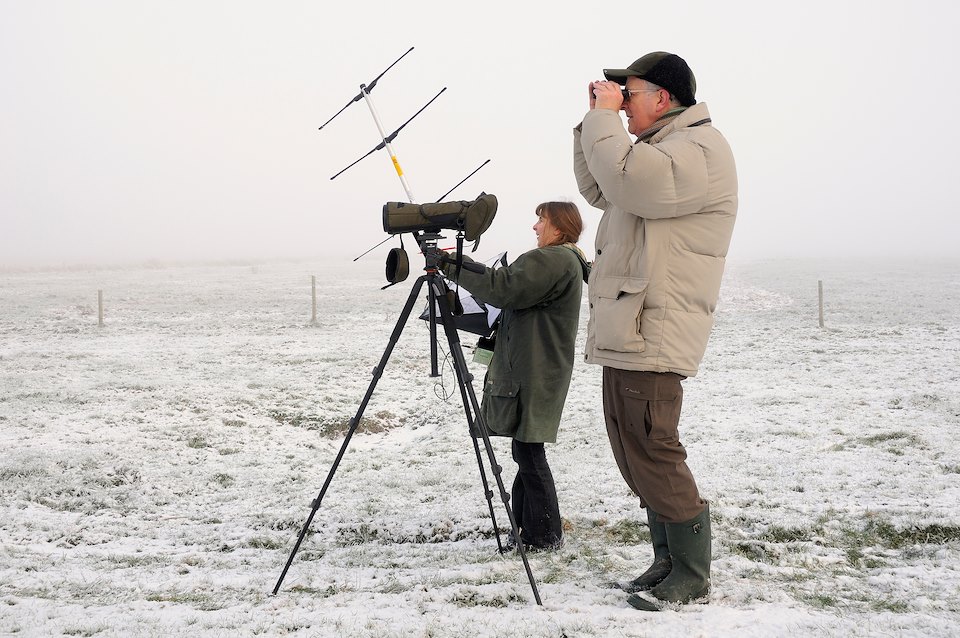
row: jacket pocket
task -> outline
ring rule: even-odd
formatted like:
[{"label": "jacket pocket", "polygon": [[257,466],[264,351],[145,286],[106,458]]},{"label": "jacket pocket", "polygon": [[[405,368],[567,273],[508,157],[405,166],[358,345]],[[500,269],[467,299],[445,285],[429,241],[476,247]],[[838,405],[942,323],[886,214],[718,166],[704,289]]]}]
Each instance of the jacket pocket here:
[{"label": "jacket pocket", "polygon": [[597,293],[594,303],[595,335],[595,346],[599,349],[621,352],[643,352],[645,347],[644,340],[640,333],[640,317],[647,289],[648,279],[615,277],[603,277],[598,279],[595,285]]},{"label": "jacket pocket", "polygon": [[620,390],[628,427],[638,434],[642,432],[647,438],[665,442],[674,442],[679,445],[678,427],[683,393],[680,383],[684,377],[673,373],[646,373],[629,379],[624,378]]},{"label": "jacket pocket", "polygon": [[487,426],[492,433],[511,437],[519,427],[521,413],[519,400],[520,382],[510,380],[500,381],[492,380],[488,378],[484,386],[481,411]]}]

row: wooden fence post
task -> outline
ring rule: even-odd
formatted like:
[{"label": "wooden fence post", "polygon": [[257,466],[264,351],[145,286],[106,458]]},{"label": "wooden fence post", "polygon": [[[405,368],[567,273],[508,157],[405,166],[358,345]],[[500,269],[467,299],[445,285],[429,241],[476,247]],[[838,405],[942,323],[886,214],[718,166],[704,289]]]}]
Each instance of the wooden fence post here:
[{"label": "wooden fence post", "polygon": [[313,274],[311,277],[312,301],[312,312],[311,325],[317,325],[316,304],[316,278]]},{"label": "wooden fence post", "polygon": [[818,280],[818,304],[819,322],[819,326],[822,330],[824,327],[824,322],[823,299],[823,284],[822,280]]}]

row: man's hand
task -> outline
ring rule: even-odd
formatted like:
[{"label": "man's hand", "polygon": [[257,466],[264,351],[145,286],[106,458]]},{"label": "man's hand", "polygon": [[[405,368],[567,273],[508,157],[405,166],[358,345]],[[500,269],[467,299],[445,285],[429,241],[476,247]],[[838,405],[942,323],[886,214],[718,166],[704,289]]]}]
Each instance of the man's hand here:
[{"label": "man's hand", "polygon": [[623,102],[623,98],[620,85],[614,81],[597,81],[589,83],[590,99],[590,106],[591,110],[597,108],[619,111]]}]

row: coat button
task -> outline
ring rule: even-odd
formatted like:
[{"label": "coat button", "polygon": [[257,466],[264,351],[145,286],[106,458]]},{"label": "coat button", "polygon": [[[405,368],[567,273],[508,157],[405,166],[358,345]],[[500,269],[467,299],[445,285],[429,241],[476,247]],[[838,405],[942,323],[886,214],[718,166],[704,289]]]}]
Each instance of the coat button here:
[{"label": "coat button", "polygon": [[601,255],[602,253],[602,249],[597,249],[597,255]]}]

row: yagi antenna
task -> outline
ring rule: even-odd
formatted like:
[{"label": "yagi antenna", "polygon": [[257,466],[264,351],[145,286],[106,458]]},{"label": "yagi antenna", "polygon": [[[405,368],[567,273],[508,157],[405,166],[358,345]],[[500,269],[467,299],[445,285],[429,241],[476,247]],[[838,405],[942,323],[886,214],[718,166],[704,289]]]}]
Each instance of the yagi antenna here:
[{"label": "yagi antenna", "polygon": [[[372,81],[367,85],[361,85],[361,89],[365,88],[368,95],[372,91],[381,77],[415,48],[411,47]],[[320,126],[318,130],[321,130],[344,111],[353,103],[358,101],[364,97],[363,90],[359,94],[353,98],[333,116]]]},{"label": "yagi antenna", "polygon": [[480,170],[488,163],[492,160],[488,159],[469,174],[462,180],[456,184],[456,185],[441,196],[437,198],[436,202],[440,202],[448,195]]},{"label": "yagi antenna", "polygon": [[[445,86],[440,92],[403,124],[388,136],[383,137],[383,141],[376,146],[367,153],[334,175],[330,179],[334,179],[347,170],[378,150],[385,148],[393,141],[402,129],[421,113],[446,90]],[[398,173],[402,177],[402,171],[396,158],[394,153],[390,150],[390,154]],[[381,137],[385,133],[380,127]],[[371,103],[371,110],[373,113],[373,107]],[[375,113],[374,118],[378,119]],[[415,201],[411,197],[411,202]],[[379,120],[377,123],[379,128]]]},{"label": "yagi antenna", "polygon": [[386,148],[403,187],[411,203],[415,203],[415,198],[407,182],[400,164],[391,144],[402,129],[445,91],[446,86],[423,107],[396,130],[388,136],[383,127],[379,116],[370,94],[375,87],[380,78],[403,58],[415,48],[411,47],[372,81],[368,84],[361,84],[359,93],[352,99],[332,117],[318,129],[322,129],[353,103],[363,98],[367,104],[381,137],[381,142],[365,155],[349,165],[330,178],[332,180],[379,149]]}]

